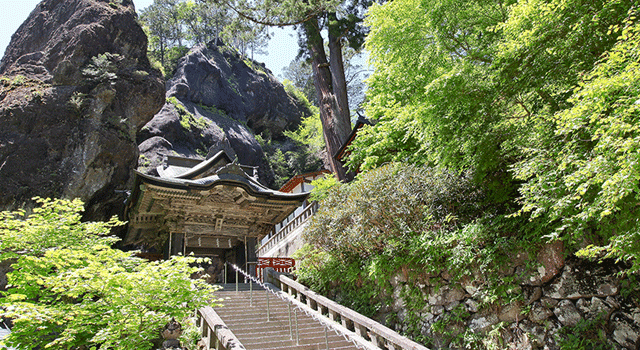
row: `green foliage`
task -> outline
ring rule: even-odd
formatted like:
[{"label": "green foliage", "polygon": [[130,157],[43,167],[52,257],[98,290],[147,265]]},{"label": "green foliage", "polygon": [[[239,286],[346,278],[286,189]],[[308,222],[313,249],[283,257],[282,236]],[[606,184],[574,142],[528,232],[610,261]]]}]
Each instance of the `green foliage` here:
[{"label": "green foliage", "polygon": [[337,191],[342,184],[334,175],[330,176],[328,175],[312,181],[311,184],[313,187],[312,191],[309,197],[309,201],[315,201],[319,202],[327,198],[331,193],[331,191]]},{"label": "green foliage", "polygon": [[190,47],[182,46],[176,46],[169,49],[165,52],[165,56],[164,61],[163,70],[165,73],[165,79],[169,79],[174,75],[178,65],[178,61],[188,53]]},{"label": "green foliage", "polygon": [[575,327],[565,327],[561,328],[558,334],[558,344],[561,350],[611,350],[617,348],[609,343],[607,339],[606,331],[607,322],[603,314],[602,314],[592,319],[581,319]]},{"label": "green foliage", "polygon": [[256,139],[260,144],[275,175],[275,187],[281,187],[287,180],[296,175],[319,170],[322,165],[322,161],[314,150],[306,144],[293,142],[285,138],[284,140],[272,140],[265,131],[262,135],[256,135]]},{"label": "green foliage", "polygon": [[318,109],[310,103],[306,95],[294,85],[292,81],[285,79],[282,83],[286,92],[291,96],[295,97],[303,106],[310,110],[314,111],[314,113],[318,113]]},{"label": "green foliage", "polygon": [[[346,80],[346,86],[349,103],[353,115],[355,110],[360,111],[365,98],[366,87],[364,81],[369,72],[357,63],[362,60],[362,51],[357,51],[350,47],[343,47],[343,54],[344,72]],[[290,62],[289,66],[283,67],[282,72],[283,82],[284,86],[291,85],[299,90],[299,94],[304,95],[311,105],[315,106],[319,106],[313,75],[312,65],[306,58],[299,56]]]},{"label": "green foliage", "polygon": [[407,248],[403,239],[415,236],[428,235],[424,238],[427,245],[433,237],[456,229],[458,221],[469,222],[478,210],[476,204],[481,194],[472,187],[467,176],[459,177],[442,170],[394,163],[369,171],[358,176],[354,182],[346,186],[333,187],[331,192],[321,203],[321,207],[313,219],[306,233],[307,239],[322,248],[344,257],[353,255],[365,257],[390,250],[390,253],[397,249],[403,250]]},{"label": "green foliage", "polygon": [[300,144],[306,145],[311,153],[317,154],[324,150],[325,146],[322,130],[322,125],[319,113],[315,113],[307,118],[302,118],[301,123],[297,130],[293,131],[285,130],[283,134]]},{"label": "green foliage", "polygon": [[607,34],[608,26],[621,21],[630,5],[630,1],[522,1],[507,7],[513,2],[494,1],[436,0],[430,1],[402,0],[371,6],[366,23],[372,27],[366,43],[376,70],[369,80],[367,114],[380,121],[373,128],[364,128],[355,142],[349,163],[352,168],[368,169],[390,161],[404,161],[472,171],[476,177],[475,182],[484,186],[490,199],[505,206],[505,210],[512,210],[516,185],[509,173],[510,166],[529,153],[522,148],[528,147],[536,136],[553,130],[553,125],[536,123],[548,113],[567,106],[566,99],[578,82],[580,74],[590,67],[614,43],[613,36]]},{"label": "green foliage", "polygon": [[152,58],[154,57],[149,56],[152,68],[158,70],[162,75],[162,76],[166,78],[167,76],[166,72],[161,62],[156,59]]},{"label": "green foliage", "polygon": [[8,77],[4,76],[0,77],[0,83],[4,86],[11,88],[16,88],[24,85],[28,80],[25,76],[21,75],[17,75],[12,77]]},{"label": "green foliage", "polygon": [[19,210],[12,212],[2,211],[0,215],[0,260],[22,257],[26,255],[39,256],[52,249],[87,249],[96,245],[110,245],[116,242],[116,238],[107,236],[111,228],[123,224],[114,217],[108,222],[80,222],[81,213],[83,209],[83,203],[78,199],[71,201],[56,199],[46,199],[35,197],[34,201],[40,205],[28,213],[24,210]]},{"label": "green foliage", "polygon": [[545,216],[558,222],[558,227],[553,236],[561,236],[571,243],[579,241],[596,229],[602,238],[610,238],[610,243],[602,249],[591,247],[583,252],[587,255],[601,253],[606,257],[614,257],[632,262],[632,271],[640,270],[640,243],[637,201],[640,196],[638,185],[640,180],[640,166],[636,160],[640,147],[640,101],[640,66],[639,62],[640,28],[633,10],[622,25],[612,27],[610,32],[619,32],[619,37],[615,45],[575,89],[568,101],[572,106],[550,116],[548,122],[554,124],[553,133],[541,135],[529,150],[529,156],[514,167],[517,178],[528,181],[520,188],[524,199],[523,211],[531,211],[534,216]]},{"label": "green foliage", "polygon": [[316,248],[306,243],[302,248],[295,252],[293,256],[296,260],[297,266],[297,273],[299,280],[312,289],[326,295],[330,295],[336,302],[353,309],[365,315],[372,317],[387,300],[380,300],[379,289],[373,284],[366,280],[366,275],[363,274],[363,267],[359,261],[354,260],[347,264],[339,260],[333,255],[321,249]]},{"label": "green foliage", "polygon": [[11,78],[10,84],[15,87],[23,85],[26,81],[27,79],[22,75],[15,75],[12,80]]},{"label": "green foliage", "polygon": [[50,84],[44,83],[38,79],[31,79],[19,74],[14,76],[0,76],[0,90],[4,92],[5,91],[9,91],[20,88],[30,88],[32,96],[36,99],[40,99],[43,95],[43,89],[47,88],[52,86]]},{"label": "green foliage", "polygon": [[180,101],[174,96],[167,98],[167,102],[171,103],[176,109],[180,117],[180,125],[184,128],[190,131],[203,130],[209,127],[212,123],[211,121],[203,117],[196,118],[192,113],[188,111]]},{"label": "green foliage", "polygon": [[640,270],[640,251],[637,200],[640,196],[637,159],[638,89],[638,26],[633,1],[621,0],[484,1],[450,0],[399,0],[370,7],[367,20],[372,29],[366,43],[376,70],[369,80],[369,101],[366,112],[379,122],[374,126],[363,128],[354,142],[348,164],[352,169],[369,170],[391,161],[431,165],[474,174],[473,183],[483,189],[487,200],[501,214],[520,214],[545,227],[536,239],[562,239],[571,251],[585,241],[595,245],[582,251],[583,256],[613,257],[632,262],[632,271]]},{"label": "green foliage", "polygon": [[137,70],[133,72],[133,76],[139,79],[142,79],[148,76],[150,74],[146,71],[141,70]]},{"label": "green foliage", "polygon": [[262,64],[257,62],[252,59],[245,58],[243,61],[247,66],[253,70],[258,73],[263,73],[268,76],[268,72],[266,67]]},{"label": "green foliage", "polygon": [[284,78],[282,82],[286,89],[289,84],[296,88],[299,92],[305,96],[307,101],[314,106],[318,105],[318,99],[313,79],[313,71],[311,65],[307,60],[300,58],[296,58],[290,62],[289,66],[282,68],[282,74]]},{"label": "green foliage", "polygon": [[348,162],[351,169],[368,170],[390,161],[397,161],[446,167],[458,171],[471,171],[475,182],[484,185],[491,200],[495,203],[503,203],[511,199],[514,191],[505,164],[512,155],[502,143],[518,129],[518,124],[502,122],[502,117],[509,109],[498,96],[495,80],[491,79],[486,52],[491,45],[491,30],[503,16],[501,1],[431,1],[402,0],[371,6],[366,22],[372,28],[367,38],[367,46],[375,71],[369,78],[367,114],[378,122],[374,127],[364,126],[355,141]]},{"label": "green foliage", "polygon": [[113,54],[109,52],[92,57],[91,62],[82,71],[83,76],[96,83],[108,83],[113,85],[117,79],[118,64],[123,58],[118,54]]},{"label": "green foliage", "polygon": [[75,91],[71,97],[69,101],[69,105],[78,113],[82,111],[82,107],[84,103],[87,96],[88,95],[83,93]]},{"label": "green foliage", "polygon": [[198,107],[215,114],[222,116],[228,116],[227,112],[224,110],[217,108],[213,106],[207,106],[202,104],[198,104]]},{"label": "green foliage", "polygon": [[[149,56],[154,60],[160,61],[167,79],[173,75],[179,59],[184,56],[191,46],[208,43],[214,41],[219,44],[222,37],[228,45],[233,46],[243,57],[250,53],[252,59],[254,53],[262,53],[270,34],[264,25],[255,24],[233,12],[227,7],[217,1],[171,0],[154,0],[153,4],[145,8],[140,15],[140,19],[149,37]],[[264,68],[250,60],[244,60],[248,65],[259,71],[265,72]]]},{"label": "green foliage", "polygon": [[[451,312],[447,313],[439,320],[433,323],[430,327],[436,332],[444,336],[446,343],[454,342],[450,345],[456,346],[455,345],[463,340],[463,333],[458,332],[465,324],[467,319],[470,315],[463,304],[459,304],[451,310]],[[455,325],[456,327],[451,327]]]},{"label": "green foliage", "polygon": [[151,164],[151,160],[143,154],[140,154],[138,158],[138,167],[146,170]]},{"label": "green foliage", "polygon": [[190,315],[195,309],[211,302],[213,287],[200,280],[191,280],[190,275],[200,269],[191,266],[197,259],[186,257],[172,257],[169,261],[149,262],[110,247],[117,239],[107,236],[111,228],[122,223],[112,219],[109,223],[95,222],[79,222],[83,204],[79,201],[36,199],[41,206],[28,215],[23,211],[3,212],[0,218],[1,252],[0,259],[16,259],[8,276],[8,289],[0,300],[1,318],[12,318],[14,325],[12,332],[1,344],[25,349],[46,348],[98,348],[151,349],[161,327],[172,317],[182,319]]},{"label": "green foliage", "polygon": [[[221,34],[225,42],[235,48],[243,59],[249,54],[252,61],[254,53],[267,53],[263,50],[268,46],[268,41],[271,36],[267,26],[263,24],[254,22],[242,16],[233,16],[229,21],[223,30]],[[250,68],[253,64],[247,64]],[[251,62],[246,60],[244,62]]]},{"label": "green foliage", "polygon": [[201,330],[198,326],[195,317],[189,317],[184,319],[181,323],[182,328],[183,332],[180,338],[181,344],[188,349],[191,350],[199,349],[197,342],[202,338]]},{"label": "green foliage", "polygon": [[627,274],[620,284],[620,295],[624,298],[630,298],[635,299],[634,302],[636,303],[640,302],[640,277],[634,274]]},{"label": "green foliage", "polygon": [[[396,163],[391,163],[359,174],[353,183],[341,184],[330,178],[315,183],[314,194],[321,205],[305,232],[305,241],[310,245],[298,252],[298,276],[301,282],[327,295],[333,294],[343,302],[368,315],[374,314],[380,305],[388,304],[392,289],[390,281],[400,273],[410,282],[400,292],[405,304],[405,323],[409,334],[421,341],[422,318],[420,314],[427,305],[423,294],[438,289],[429,278],[445,272],[454,283],[462,278],[472,276],[480,279],[482,286],[474,296],[485,306],[506,304],[522,298],[516,277],[504,277],[500,272],[515,254],[535,251],[541,242],[537,225],[528,225],[525,219],[500,217],[481,204],[483,193],[472,183],[470,174],[459,175],[440,169]],[[439,324],[443,330],[451,323],[463,317],[453,313]],[[520,236],[509,234],[519,228]],[[420,284],[430,285],[424,291]]]}]

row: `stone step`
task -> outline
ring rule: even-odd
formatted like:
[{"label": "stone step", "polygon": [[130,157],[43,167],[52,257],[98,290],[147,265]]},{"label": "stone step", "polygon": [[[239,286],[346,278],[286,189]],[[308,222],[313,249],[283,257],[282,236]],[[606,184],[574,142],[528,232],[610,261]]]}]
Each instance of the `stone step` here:
[{"label": "stone step", "polygon": [[[270,322],[266,320],[267,297],[264,290],[255,289],[252,294],[248,289],[248,285],[242,286],[238,285],[239,292],[235,292],[235,283],[232,290],[217,291],[216,296],[223,299],[220,304],[224,305],[214,307],[216,312],[247,350],[268,350],[285,349],[308,350],[319,350],[327,348],[325,337],[325,329],[322,324],[300,310],[297,311],[299,345],[295,344],[295,306],[291,310],[291,329],[294,340],[291,339],[289,320],[289,304],[273,294],[269,295]],[[330,329],[326,331],[330,349],[358,349],[355,345]]]},{"label": "stone step", "polygon": [[[324,337],[309,337],[307,338],[299,337],[299,345],[295,345],[295,335],[293,340],[289,336],[278,339],[265,339],[258,341],[253,340],[251,335],[237,337],[246,349],[258,349],[263,350],[267,348],[272,348],[276,349],[281,348],[310,349],[327,349],[327,344]],[[355,349],[356,347],[351,343],[343,338],[328,337],[330,349],[341,348],[348,348]]]},{"label": "stone step", "polygon": [[[314,345],[303,345],[295,346],[297,345],[277,347],[271,347],[267,345],[263,345],[260,347],[246,347],[247,350],[324,350],[327,348],[323,345],[316,344]],[[338,350],[357,349],[352,343],[351,346],[332,346],[330,343],[329,350]]]},{"label": "stone step", "polygon": [[[273,337],[256,339],[255,335],[248,334],[248,335],[237,336],[237,337],[246,349],[263,349],[266,347],[272,348],[293,347],[306,347],[322,349],[326,349],[327,347],[324,336],[320,337],[309,337],[305,338],[301,337],[299,339],[299,345],[296,345],[295,336],[293,340],[287,335],[286,337],[278,338]],[[329,348],[333,349],[337,347],[351,347],[356,348],[353,344],[341,337],[340,338],[334,337],[329,337]]]},{"label": "stone step", "polygon": [[[254,326],[250,323],[243,324],[234,324],[233,331],[234,329],[234,333],[260,333],[267,334],[271,332],[276,333],[288,335],[289,333],[289,328],[288,324],[284,325],[278,325],[270,324],[267,326]],[[308,324],[302,324],[298,323],[298,332],[302,335],[324,334],[324,328],[318,328],[314,325]],[[292,326],[292,332],[296,331],[295,323]]]},{"label": "stone step", "polygon": [[[271,317],[269,323],[266,319],[266,317],[257,317],[254,315],[244,315],[241,317],[229,317],[223,313],[217,313],[226,323],[228,322],[233,324],[235,328],[239,330],[248,329],[262,330],[263,329],[271,329],[279,327],[288,330],[289,328],[289,317]],[[324,327],[314,320],[309,317],[303,317],[299,314],[298,319],[298,329],[301,330],[311,329],[320,331],[324,329]],[[292,327],[295,327],[296,323],[295,316],[291,320]]]},{"label": "stone step", "polygon": [[[264,288],[259,285],[255,283],[250,284],[248,283],[238,283],[238,290],[241,291],[248,291],[251,289],[264,291]],[[217,293],[231,292],[235,292],[236,290],[236,284],[234,283],[229,283],[225,284],[215,284],[218,286],[222,287]]]}]

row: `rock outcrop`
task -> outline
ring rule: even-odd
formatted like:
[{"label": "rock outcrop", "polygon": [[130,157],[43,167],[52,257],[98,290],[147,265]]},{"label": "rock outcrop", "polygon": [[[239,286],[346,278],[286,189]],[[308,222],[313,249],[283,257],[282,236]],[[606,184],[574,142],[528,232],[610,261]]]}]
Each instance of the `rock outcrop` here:
[{"label": "rock outcrop", "polygon": [[212,42],[206,45],[198,45],[179,61],[175,75],[167,84],[167,102],[159,113],[143,127],[138,136],[140,154],[139,170],[153,174],[165,155],[171,154],[194,158],[202,158],[223,148],[236,155],[241,164],[259,167],[259,178],[263,184],[272,185],[274,176],[260,145],[254,135],[264,133],[280,139],[284,130],[291,130],[297,128],[302,117],[310,115],[310,111],[285,91],[283,87],[263,65],[242,57],[233,50]]},{"label": "rock outcrop", "polygon": [[147,37],[137,22],[132,0],[43,0],[13,36],[0,65],[0,123],[0,176],[4,185],[0,200],[1,209],[13,209],[27,203],[32,196],[80,198],[87,203],[86,218],[104,219],[121,211],[133,169],[136,165],[138,152],[135,140],[137,130],[147,123],[164,103],[164,84],[159,72],[151,68],[146,55]]}]

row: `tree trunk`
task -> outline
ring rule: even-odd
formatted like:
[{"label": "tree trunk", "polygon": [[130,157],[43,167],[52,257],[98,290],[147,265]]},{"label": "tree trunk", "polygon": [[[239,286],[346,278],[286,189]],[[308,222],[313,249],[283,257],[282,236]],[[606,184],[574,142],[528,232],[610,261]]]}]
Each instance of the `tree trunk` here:
[{"label": "tree trunk", "polygon": [[[341,33],[335,33],[330,26],[329,29],[328,42],[330,56],[329,60],[332,77],[333,90],[338,102],[340,117],[345,120],[349,121],[349,127],[350,125],[350,113],[348,99],[347,89],[342,50]],[[329,22],[337,20],[335,13],[329,14]]]},{"label": "tree trunk", "polygon": [[164,67],[165,50],[164,39],[161,35],[159,38],[160,44],[160,61],[162,66]]},{"label": "tree trunk", "polygon": [[321,119],[328,158],[331,169],[341,181],[346,180],[346,172],[342,165],[333,157],[348,137],[351,130],[347,107],[346,119],[341,111],[340,104],[334,92],[333,77],[326,55],[324,48],[324,43],[318,25],[318,18],[315,17],[302,24],[308,41],[307,44],[311,57],[314,80],[314,84],[317,92]]}]

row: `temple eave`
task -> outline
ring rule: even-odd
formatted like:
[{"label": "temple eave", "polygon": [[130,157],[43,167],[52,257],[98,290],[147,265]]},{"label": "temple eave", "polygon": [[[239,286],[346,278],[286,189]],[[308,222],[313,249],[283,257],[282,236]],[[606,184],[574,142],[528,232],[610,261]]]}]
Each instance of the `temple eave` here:
[{"label": "temple eave", "polygon": [[243,246],[248,255],[247,245],[254,247],[257,241],[271,232],[276,224],[285,219],[305,201],[308,193],[289,194],[269,189],[257,182],[257,178],[248,175],[242,167],[219,154],[215,160],[207,160],[200,163],[178,158],[181,163],[167,163],[167,168],[159,169],[160,177],[135,172],[134,188],[128,204],[126,216],[129,223],[129,228],[125,242],[131,244],[142,244],[143,246],[161,248],[170,255],[181,252],[186,254],[194,249],[203,255],[209,248],[211,254],[220,254],[220,249],[231,249],[237,254],[243,255],[239,247]]}]

